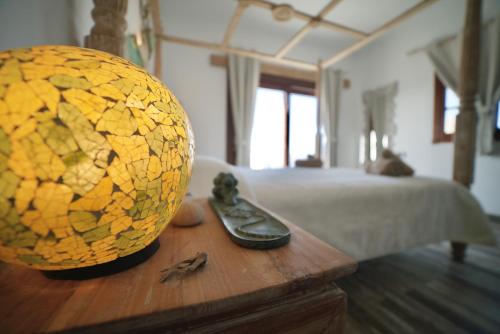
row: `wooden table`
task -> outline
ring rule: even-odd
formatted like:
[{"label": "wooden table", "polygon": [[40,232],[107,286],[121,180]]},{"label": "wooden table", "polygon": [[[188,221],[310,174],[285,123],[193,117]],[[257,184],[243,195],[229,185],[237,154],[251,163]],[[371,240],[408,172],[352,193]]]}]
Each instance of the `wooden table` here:
[{"label": "wooden table", "polygon": [[[336,279],[355,272],[357,265],[354,260],[292,224],[288,224],[293,234],[289,245],[274,250],[260,251],[242,248],[232,243],[206,201],[202,201],[206,212],[203,225],[191,228],[168,227],[161,237],[161,247],[155,255],[144,263],[124,272],[107,277],[84,281],[56,281],[45,278],[40,272],[17,266],[0,264],[0,332],[5,333],[21,333],[66,331],[81,333],[239,333],[339,333],[343,331],[346,316],[347,296],[333,283]],[[208,262],[203,270],[163,284],[159,282],[160,270],[194,255],[202,250],[208,253]]]}]

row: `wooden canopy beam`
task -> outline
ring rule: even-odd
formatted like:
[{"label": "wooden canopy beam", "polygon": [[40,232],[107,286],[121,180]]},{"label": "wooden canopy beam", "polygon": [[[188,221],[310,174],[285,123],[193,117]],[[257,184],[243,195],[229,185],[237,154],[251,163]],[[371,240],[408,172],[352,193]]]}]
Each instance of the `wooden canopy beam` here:
[{"label": "wooden canopy beam", "polygon": [[[316,73],[312,71],[295,68],[291,68],[287,66],[262,62],[260,68],[260,72],[264,74],[282,77],[298,80],[315,82],[317,77]],[[212,54],[210,57],[210,61],[211,65],[216,66],[222,67],[226,68],[228,64],[228,60],[227,56],[223,55]]]},{"label": "wooden canopy beam", "polygon": [[239,55],[254,58],[266,62],[279,64],[310,71],[316,71],[317,67],[315,64],[291,59],[284,58],[278,59],[274,57],[274,55],[261,52],[247,50],[239,48],[228,47],[224,47],[220,44],[201,41],[166,35],[160,33],[157,37],[167,42],[208,49],[216,51]]},{"label": "wooden canopy beam", "polygon": [[[368,34],[364,32],[342,25],[338,24],[322,19],[317,22],[317,25],[342,33],[350,35],[355,38],[359,39],[368,36]],[[262,0],[245,0],[245,2],[251,5],[264,9],[273,10],[277,5],[268,1]],[[306,13],[293,9],[292,12],[293,17],[308,22],[315,19],[315,16],[310,15]]]},{"label": "wooden canopy beam", "polygon": [[304,38],[310,30],[317,26],[318,24],[323,18],[325,16],[337,6],[342,0],[331,0],[318,14],[316,17],[310,19],[308,23],[302,28],[284,45],[280,49],[275,55],[276,58],[281,58],[285,56],[290,50]]},{"label": "wooden canopy beam", "polygon": [[402,14],[391,20],[364,38],[359,41],[336,54],[321,63],[321,67],[324,68],[328,67],[340,61],[349,56],[358,50],[375,40],[401,23],[434,3],[439,0],[423,0],[416,5],[406,11]]},{"label": "wooden canopy beam", "polygon": [[222,47],[226,47],[229,46],[230,41],[232,37],[236,30],[242,15],[247,7],[248,7],[248,3],[243,1],[240,1],[234,12],[229,24],[226,30],[222,44]]}]

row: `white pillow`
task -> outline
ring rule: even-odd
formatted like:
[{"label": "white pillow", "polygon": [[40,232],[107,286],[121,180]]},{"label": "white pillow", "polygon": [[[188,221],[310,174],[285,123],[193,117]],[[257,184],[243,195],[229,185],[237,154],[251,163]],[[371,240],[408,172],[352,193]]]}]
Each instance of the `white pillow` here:
[{"label": "white pillow", "polygon": [[255,200],[255,196],[243,175],[238,170],[238,168],[216,158],[200,155],[196,155],[194,161],[191,179],[189,187],[189,191],[194,198],[203,198],[212,196],[213,180],[220,172],[231,173],[238,179],[238,188],[240,196],[245,197],[251,200]]}]

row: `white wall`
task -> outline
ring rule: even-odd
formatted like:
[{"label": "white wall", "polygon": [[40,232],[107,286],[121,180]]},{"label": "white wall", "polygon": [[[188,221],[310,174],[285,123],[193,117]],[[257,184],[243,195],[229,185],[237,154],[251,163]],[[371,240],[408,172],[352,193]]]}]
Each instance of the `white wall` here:
[{"label": "white wall", "polygon": [[225,68],[210,66],[210,51],[202,49],[168,43],[163,44],[163,80],[174,93],[185,109],[190,119],[195,137],[196,154],[212,156],[224,160],[226,156],[226,130],[227,92],[226,73]]},{"label": "white wall", "polygon": [[[406,154],[406,159],[416,170],[417,174],[451,179],[452,171],[453,147],[451,143],[433,144],[432,137],[434,104],[434,71],[424,52],[409,56],[407,52],[417,47],[423,46],[438,38],[453,34],[460,30],[463,24],[465,0],[441,0],[383,37],[355,54],[335,67],[341,68],[352,81],[351,89],[343,91],[339,121],[339,165],[347,167],[357,166],[359,136],[361,132],[363,106],[360,98],[363,91],[398,81],[399,85],[399,92],[396,99],[396,116],[397,133],[395,137],[395,151]],[[500,156],[494,157],[478,156],[476,165],[475,180],[472,190],[488,213],[500,215]],[[500,1],[490,0],[484,2],[483,17],[493,17],[500,9]]]},{"label": "white wall", "polygon": [[47,0],[41,1],[19,0],[0,0],[0,50],[46,44],[74,44],[73,33],[73,28],[71,23],[70,8],[70,3],[65,0]]}]

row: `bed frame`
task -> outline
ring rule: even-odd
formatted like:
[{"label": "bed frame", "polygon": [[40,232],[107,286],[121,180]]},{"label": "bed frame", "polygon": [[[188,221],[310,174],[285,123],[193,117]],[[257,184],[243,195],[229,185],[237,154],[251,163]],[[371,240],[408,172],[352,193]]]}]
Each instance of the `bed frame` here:
[{"label": "bed frame", "polygon": [[[380,28],[372,33],[361,36],[361,32],[350,30],[323,19],[327,12],[331,11],[342,0],[331,0],[316,18],[297,11],[290,6],[292,16],[308,21],[307,27],[300,31],[285,45],[281,48],[277,55],[269,55],[242,49],[230,48],[229,42],[245,9],[251,5],[263,7],[273,11],[284,5],[275,5],[266,1],[254,0],[240,0],[234,15],[228,27],[222,44],[213,44],[197,41],[189,41],[179,38],[168,37],[163,34],[158,0],[149,0],[149,6],[152,14],[154,31],[156,38],[154,74],[158,77],[162,78],[162,57],[161,42],[164,41],[205,48],[257,58],[265,62],[278,63],[319,73],[323,69],[348,56],[377,38],[387,31],[437,0],[424,0],[400,16],[385,24]],[[476,112],[474,104],[478,85],[479,51],[481,15],[481,0],[467,0],[461,61],[459,93],[460,99],[460,111],[457,117],[454,149],[453,180],[460,183],[469,188],[473,182],[476,139]],[[127,10],[128,0],[94,0],[94,8],[92,12],[92,17],[95,23],[90,33],[85,39],[85,46],[123,56],[124,35],[126,26],[125,14]],[[316,65],[288,59],[283,56],[313,28],[318,25],[323,25],[338,31],[341,27],[345,33],[358,33],[360,40],[340,53]],[[460,242],[451,241],[452,258],[456,261],[463,262],[467,245]]]}]

